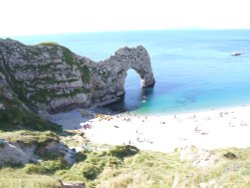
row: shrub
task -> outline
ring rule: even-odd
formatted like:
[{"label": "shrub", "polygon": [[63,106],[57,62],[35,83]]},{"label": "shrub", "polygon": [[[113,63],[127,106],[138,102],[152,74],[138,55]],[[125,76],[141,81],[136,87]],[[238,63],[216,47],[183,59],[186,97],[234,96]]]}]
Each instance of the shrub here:
[{"label": "shrub", "polygon": [[30,174],[48,174],[53,173],[58,170],[64,169],[66,167],[66,163],[62,160],[50,160],[46,161],[42,161],[41,163],[37,164],[26,164],[24,168],[23,169],[25,173]]},{"label": "shrub", "polygon": [[63,169],[67,166],[65,161],[60,159],[58,160],[50,160],[41,162],[41,164],[40,165],[45,169],[46,173],[52,173],[58,170]]},{"label": "shrub", "polygon": [[116,146],[112,149],[109,152],[110,155],[113,156],[117,157],[121,159],[123,159],[125,157],[131,156],[137,154],[139,151],[139,149],[133,146],[129,145],[124,145],[126,146]]},{"label": "shrub", "polygon": [[70,168],[70,173],[73,174],[77,177],[81,176],[84,180],[85,177],[87,180],[92,180],[96,179],[96,178],[101,172],[101,171],[96,165],[88,163],[83,162],[73,165],[71,169]]},{"label": "shrub", "polygon": [[80,162],[84,161],[87,157],[87,155],[82,151],[75,153],[74,158],[75,162]]},{"label": "shrub", "polygon": [[101,163],[102,163],[103,159],[104,161],[106,156],[99,155],[98,153],[94,152],[90,152],[87,157],[86,162],[89,163],[93,164],[98,165]]},{"label": "shrub", "polygon": [[38,164],[26,164],[24,168],[23,169],[25,173],[30,174],[43,174],[47,171],[43,168],[45,167],[43,167]]},{"label": "shrub", "polygon": [[85,178],[89,180],[93,180],[96,179],[96,178],[99,174],[100,173],[100,169],[94,165],[93,164],[85,163],[86,164],[82,166],[82,173]]},{"label": "shrub", "polygon": [[233,153],[228,151],[228,152],[223,155],[225,158],[230,159],[235,159],[238,157]]}]

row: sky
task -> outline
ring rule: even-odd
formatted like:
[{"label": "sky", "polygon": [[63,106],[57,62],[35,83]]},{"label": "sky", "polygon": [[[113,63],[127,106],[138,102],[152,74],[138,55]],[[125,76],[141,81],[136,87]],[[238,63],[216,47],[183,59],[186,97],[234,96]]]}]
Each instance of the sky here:
[{"label": "sky", "polygon": [[249,0],[0,0],[0,36],[36,35],[64,33],[87,32],[117,31],[138,30],[152,30],[175,29],[192,29],[196,28],[209,29],[250,29],[250,21]]}]

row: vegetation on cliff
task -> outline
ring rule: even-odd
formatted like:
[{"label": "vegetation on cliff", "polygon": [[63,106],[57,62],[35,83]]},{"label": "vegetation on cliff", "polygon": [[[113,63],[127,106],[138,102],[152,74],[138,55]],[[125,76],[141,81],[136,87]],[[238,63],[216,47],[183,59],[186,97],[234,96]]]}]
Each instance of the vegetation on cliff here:
[{"label": "vegetation on cliff", "polygon": [[54,133],[49,131],[43,132],[36,131],[20,130],[20,131],[2,132],[0,132],[0,137],[10,143],[17,143],[25,145],[30,146],[34,144],[39,146],[46,145],[46,143],[54,141],[57,142],[59,142],[59,136]]},{"label": "vegetation on cliff", "polygon": [[54,124],[43,119],[34,112],[24,107],[22,103],[16,98],[11,100],[4,98],[0,96],[0,103],[5,107],[2,109],[0,109],[0,130],[4,131],[13,130],[21,130],[25,129],[32,130],[38,130],[42,131],[43,130],[60,131],[62,130],[61,126]]}]

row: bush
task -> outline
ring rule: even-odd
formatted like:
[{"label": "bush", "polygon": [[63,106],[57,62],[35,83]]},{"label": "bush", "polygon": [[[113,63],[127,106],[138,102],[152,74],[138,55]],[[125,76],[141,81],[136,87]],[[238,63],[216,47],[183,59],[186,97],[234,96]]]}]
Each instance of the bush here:
[{"label": "bush", "polygon": [[87,157],[87,155],[82,151],[75,153],[74,158],[75,162],[80,162],[84,161]]},{"label": "bush", "polygon": [[65,161],[60,159],[58,160],[50,160],[41,162],[40,166],[41,165],[44,168],[46,173],[52,173],[58,170],[64,169],[67,166]]},{"label": "bush", "polygon": [[112,149],[109,152],[110,155],[122,159],[125,157],[131,156],[137,154],[139,151],[139,149],[133,146],[129,145],[124,145],[126,146],[116,146]]},{"label": "bush", "polygon": [[81,168],[81,172],[84,177],[89,180],[92,180],[96,179],[96,178],[99,174],[100,173],[100,169],[94,165],[93,164],[85,163]]},{"label": "bush", "polygon": [[85,177],[87,180],[93,180],[97,178],[97,177],[101,172],[101,171],[96,165],[88,163],[82,162],[77,164],[76,164],[70,169],[70,173],[73,174],[77,177],[81,176],[84,180]]},{"label": "bush", "polygon": [[223,155],[223,156],[228,159],[236,159],[237,157],[234,153],[230,152],[228,152]]},{"label": "bush", "polygon": [[30,174],[44,174],[46,172],[45,168],[41,166],[38,164],[26,164],[24,168],[23,169],[25,173]]},{"label": "bush", "polygon": [[23,169],[25,173],[30,174],[48,174],[53,173],[58,170],[63,169],[67,166],[66,165],[64,161],[60,160],[47,160],[49,161],[44,161],[39,164],[26,164],[24,168]]}]

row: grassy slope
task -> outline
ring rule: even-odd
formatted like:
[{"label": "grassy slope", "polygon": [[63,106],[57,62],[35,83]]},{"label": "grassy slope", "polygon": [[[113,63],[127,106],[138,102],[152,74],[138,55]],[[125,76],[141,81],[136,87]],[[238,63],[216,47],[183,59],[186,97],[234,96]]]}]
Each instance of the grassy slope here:
[{"label": "grassy slope", "polygon": [[30,145],[34,144],[43,145],[48,142],[55,141],[59,141],[59,137],[56,134],[49,131],[42,132],[36,131],[20,130],[20,131],[2,132],[0,132],[0,138],[6,140],[7,142],[14,143],[21,143],[25,145]]},{"label": "grassy slope", "polygon": [[[190,161],[184,161],[179,159],[179,150],[168,154],[145,151],[138,151],[132,147],[112,147],[107,151],[101,151],[97,152],[87,151],[77,153],[75,157],[76,163],[70,166],[66,165],[60,158],[44,158],[42,162],[38,164],[27,164],[23,166],[15,167],[7,166],[0,168],[0,187],[22,187],[35,187],[39,188],[46,187],[59,187],[57,178],[67,181],[78,181],[85,182],[88,187],[111,188],[163,188],[172,187],[173,183],[177,187],[198,187],[202,185],[207,185],[207,187],[215,187],[246,188],[250,187],[250,148],[244,149],[238,149],[234,148],[215,150],[212,152],[221,160],[215,165],[209,166],[203,169],[193,166]],[[20,137],[21,130],[17,133],[13,133],[14,138],[10,139],[10,133],[2,133],[2,137],[17,141]],[[224,155],[229,152],[233,153],[237,158],[224,157]],[[38,133],[28,137],[30,141],[37,137]],[[38,140],[44,140],[45,133]],[[48,137],[52,136],[48,133]],[[70,137],[67,135],[64,137]]]},{"label": "grassy slope", "polygon": [[42,131],[44,130],[61,131],[62,129],[60,126],[46,121],[44,120],[32,111],[23,107],[23,104],[16,98],[13,100],[9,100],[0,96],[0,103],[4,104],[5,108],[4,110],[0,110],[0,130],[4,131],[13,130],[23,130],[21,129],[38,130]]},{"label": "grassy slope", "polygon": [[56,188],[60,187],[59,184],[59,182],[54,178],[50,176],[46,175],[32,175],[26,174],[21,170],[23,169],[9,168],[2,168],[0,171],[0,187],[3,188],[24,188],[28,187],[37,188]]},{"label": "grassy slope", "polygon": [[[168,154],[149,152],[143,152],[125,160],[122,168],[118,168],[115,170],[108,168],[99,176],[99,183],[100,187],[119,188],[123,188],[127,187],[134,188],[142,188],[146,187],[155,188],[171,188],[175,183],[175,187],[198,187],[202,185],[207,185],[207,187],[215,187],[246,188],[250,187],[250,148],[246,149],[236,149],[232,148],[227,150],[221,150],[215,151],[216,155],[222,157],[218,164],[202,169],[197,168],[193,166],[187,161],[181,161],[178,156],[178,152]],[[228,150],[234,152],[238,158],[236,159],[228,159],[223,156]]]}]

